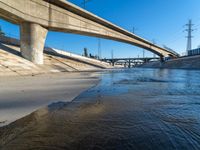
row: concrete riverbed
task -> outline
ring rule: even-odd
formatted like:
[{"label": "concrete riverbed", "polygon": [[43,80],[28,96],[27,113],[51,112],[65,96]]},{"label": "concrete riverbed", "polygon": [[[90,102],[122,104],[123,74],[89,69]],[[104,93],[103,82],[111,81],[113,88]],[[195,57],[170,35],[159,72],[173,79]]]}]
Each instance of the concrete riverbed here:
[{"label": "concrete riverbed", "polygon": [[[59,98],[52,103],[6,126],[0,128],[0,149],[7,150],[28,150],[26,149],[55,150],[59,149],[68,150],[86,149],[90,150],[97,149],[135,150],[139,149],[152,150],[164,150],[168,149],[185,150],[195,150],[200,149],[200,97],[200,71],[191,70],[149,69],[128,69],[126,70],[117,70],[100,73],[100,82],[95,86],[82,93],[71,102],[64,101],[67,99]],[[38,101],[38,97],[33,96],[32,100]],[[67,88],[63,88],[66,93]],[[15,99],[13,94],[13,100]],[[51,96],[45,97],[50,98]]]},{"label": "concrete riverbed", "polygon": [[63,73],[45,74],[33,76],[23,76],[1,77],[0,80],[0,126],[3,126],[13,121],[29,114],[34,111],[51,103],[59,101],[69,102],[72,100],[82,92],[91,87],[95,85],[99,80],[95,73],[89,72],[76,73],[72,73],[66,72],[68,73]]}]

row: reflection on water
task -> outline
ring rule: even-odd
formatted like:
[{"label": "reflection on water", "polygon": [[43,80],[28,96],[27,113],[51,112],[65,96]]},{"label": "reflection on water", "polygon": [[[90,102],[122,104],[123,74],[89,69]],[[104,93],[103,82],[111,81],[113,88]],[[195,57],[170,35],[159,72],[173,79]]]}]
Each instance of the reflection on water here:
[{"label": "reflection on water", "polygon": [[67,149],[71,150],[76,149],[115,149],[119,150],[128,149],[145,149],[149,150],[170,149],[200,149],[200,71],[182,70],[136,69],[131,70],[122,70],[103,73],[101,76],[102,80],[99,85],[82,94],[70,103],[60,102],[54,103],[43,109],[37,111],[28,116],[0,129],[0,149],[10,150],[37,149]]}]

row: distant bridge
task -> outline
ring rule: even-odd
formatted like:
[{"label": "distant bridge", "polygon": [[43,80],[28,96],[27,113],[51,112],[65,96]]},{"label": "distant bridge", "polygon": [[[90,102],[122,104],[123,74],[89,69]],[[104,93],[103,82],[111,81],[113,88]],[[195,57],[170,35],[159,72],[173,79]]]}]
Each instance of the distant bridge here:
[{"label": "distant bridge", "polygon": [[89,12],[84,10],[69,2],[64,0],[0,0],[0,17],[6,20],[16,24],[20,25],[20,38],[21,53],[23,57],[31,61],[36,64],[43,64],[43,50],[45,42],[46,37],[48,30],[86,35],[91,36],[104,38],[122,42],[127,43],[143,48],[156,54],[162,58],[170,56],[171,57],[178,57],[177,53],[161,47],[152,43],[115,25]]},{"label": "distant bridge", "polygon": [[157,61],[161,59],[158,57],[146,57],[144,58],[115,58],[111,59],[113,58],[105,59],[101,59],[102,61],[107,62],[114,66],[115,65],[121,65],[125,67],[129,67],[130,68],[140,64],[147,63],[153,60]]}]

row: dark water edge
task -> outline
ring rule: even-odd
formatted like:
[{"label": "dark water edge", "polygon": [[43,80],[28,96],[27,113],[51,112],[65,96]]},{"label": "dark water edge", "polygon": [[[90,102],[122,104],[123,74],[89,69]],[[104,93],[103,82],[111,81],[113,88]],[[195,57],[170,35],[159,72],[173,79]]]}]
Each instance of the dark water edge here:
[{"label": "dark water edge", "polygon": [[152,69],[134,69],[130,70],[109,71],[101,74],[101,81],[96,87],[92,88],[78,96],[72,103],[58,102],[51,104],[47,107],[39,110],[7,126],[0,128],[0,149],[5,150],[25,150],[30,149],[53,150],[69,150],[95,149],[134,150],[134,149],[157,150],[175,149],[182,150],[200,150],[200,71],[184,70]]}]

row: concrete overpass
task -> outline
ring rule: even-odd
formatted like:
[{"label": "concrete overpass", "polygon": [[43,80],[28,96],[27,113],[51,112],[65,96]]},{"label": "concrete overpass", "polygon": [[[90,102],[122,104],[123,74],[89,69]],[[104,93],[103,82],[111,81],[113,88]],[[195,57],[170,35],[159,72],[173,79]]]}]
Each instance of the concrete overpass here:
[{"label": "concrete overpass", "polygon": [[36,64],[43,64],[43,50],[45,42],[46,37],[48,30],[86,35],[91,36],[104,38],[122,42],[127,43],[143,48],[152,52],[160,56],[161,58],[169,56],[173,57],[177,57],[179,55],[164,48],[158,46],[144,39],[121,28],[95,15],[76,6],[71,3],[64,0],[0,0],[0,17],[12,23],[20,25],[20,33],[21,53],[23,57],[31,61]]},{"label": "concrete overpass", "polygon": [[140,61],[140,64],[146,63],[151,61],[152,60],[158,60],[161,58],[157,57],[147,57],[143,58],[112,58],[114,59],[110,58],[106,59],[102,59],[102,61],[107,62],[111,64],[113,66],[116,64],[120,64],[126,66],[128,66],[130,69],[132,63],[133,64],[138,64]]}]

